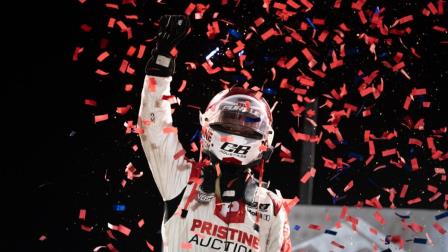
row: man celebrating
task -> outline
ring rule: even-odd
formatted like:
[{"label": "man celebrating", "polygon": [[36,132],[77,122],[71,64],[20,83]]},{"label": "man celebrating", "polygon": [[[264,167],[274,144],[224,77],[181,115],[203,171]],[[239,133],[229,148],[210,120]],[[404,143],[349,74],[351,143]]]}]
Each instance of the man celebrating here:
[{"label": "man celebrating", "polygon": [[264,163],[268,160],[272,151],[271,145],[273,140],[272,115],[269,106],[265,100],[251,90],[236,87],[222,91],[211,100],[204,113],[199,116],[202,127],[201,154],[199,162],[185,159],[182,145],[179,141],[176,129],[172,127],[172,120],[170,103],[167,98],[170,97],[170,84],[175,68],[175,57],[170,52],[187,34],[189,27],[189,19],[184,16],[171,15],[162,17],[155,47],[147,64],[139,114],[139,125],[143,130],[141,138],[143,148],[156,184],[165,203],[165,210],[162,228],[163,247],[165,252],[184,251],[279,252],[291,251],[287,214],[280,197],[266,189],[267,184],[254,178],[253,172],[258,171],[262,177]]}]

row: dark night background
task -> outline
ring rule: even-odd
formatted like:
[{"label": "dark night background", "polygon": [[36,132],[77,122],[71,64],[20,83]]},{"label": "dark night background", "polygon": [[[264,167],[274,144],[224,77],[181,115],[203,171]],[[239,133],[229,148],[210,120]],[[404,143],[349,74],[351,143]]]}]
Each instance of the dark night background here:
[{"label": "dark night background", "polygon": [[[159,252],[162,203],[149,171],[136,134],[125,134],[124,122],[137,119],[144,65],[153,42],[147,40],[155,36],[157,29],[154,23],[163,14],[182,14],[190,2],[178,0],[163,4],[152,1],[135,1],[136,7],[132,6],[132,1],[109,1],[120,6],[119,10],[105,8],[105,2],[88,0],[84,3],[70,1],[36,1],[25,3],[10,1],[3,8],[11,17],[2,16],[2,77],[3,146],[2,185],[2,231],[7,233],[2,251],[92,251],[96,246],[112,244],[121,251],[149,251],[145,241],[151,242]],[[336,144],[336,138],[319,127],[326,124],[331,110],[343,110],[343,102],[330,109],[319,109],[317,134],[325,132],[316,149],[316,177],[309,182],[314,184],[312,204],[354,205],[381,194],[382,206],[389,206],[388,195],[382,188],[395,188],[399,194],[403,184],[410,184],[409,197],[395,200],[396,207],[443,209],[443,198],[448,192],[447,182],[433,176],[435,167],[446,168],[446,160],[433,160],[427,147],[415,148],[408,145],[409,137],[418,138],[426,144],[426,137],[435,135],[431,132],[447,126],[446,114],[447,50],[447,33],[430,29],[435,25],[448,27],[446,15],[423,17],[421,13],[428,1],[368,1],[363,9],[374,10],[376,5],[386,8],[385,23],[389,25],[399,18],[413,13],[412,34],[403,36],[403,43],[414,47],[423,58],[418,59],[400,45],[396,36],[392,47],[379,42],[376,53],[394,65],[393,58],[398,51],[404,52],[405,68],[412,78],[409,82],[400,72],[393,72],[374,60],[364,42],[349,34],[367,32],[379,37],[379,32],[359,24],[359,19],[350,8],[351,1],[343,1],[340,10],[331,9],[335,1],[319,1],[311,12],[301,13],[285,22],[279,22],[271,5],[271,13],[267,15],[260,1],[242,1],[237,8],[231,0],[228,5],[212,4],[202,20],[192,20],[194,30],[179,47],[178,69],[172,85],[176,91],[184,78],[189,81],[183,93],[172,92],[181,98],[182,104],[176,107],[175,122],[186,149],[198,128],[198,110],[187,105],[204,107],[212,96],[222,88],[219,78],[241,85],[245,80],[241,74],[221,73],[209,76],[201,66],[206,55],[220,44],[219,39],[225,38],[227,27],[246,33],[255,19],[262,15],[267,22],[260,29],[260,34],[276,23],[296,27],[308,17],[326,18],[329,31],[344,21],[352,30],[346,34],[346,61],[342,67],[327,71],[327,76],[322,79],[308,72],[307,61],[300,52],[305,45],[297,43],[287,46],[280,36],[264,41],[258,37],[246,42],[247,66],[254,77],[249,84],[271,89],[272,93],[264,92],[269,103],[279,102],[274,117],[276,133],[275,143],[280,142],[291,150],[296,161],[300,160],[301,149],[308,143],[295,142],[287,131],[292,127],[301,132],[303,125],[297,127],[297,118],[291,115],[291,103],[297,103],[296,95],[288,90],[278,88],[282,78],[289,78],[289,84],[301,85],[294,80],[298,76],[297,66],[317,82],[308,94],[310,98],[321,97],[346,82],[349,93],[345,100],[361,108],[371,107],[372,117],[363,117],[358,113],[338,124],[345,139],[334,151],[329,150],[323,141],[329,138]],[[266,171],[273,187],[281,190],[285,199],[299,195],[300,178],[303,174],[297,163],[280,162],[278,147]],[[377,136],[396,130],[399,138],[375,142],[377,156],[368,167],[360,160],[337,171],[324,168],[321,156],[333,159],[356,157],[368,158],[368,145],[362,141],[365,128]],[[362,81],[357,75],[359,69],[368,74],[378,68],[385,83],[385,90],[377,101],[370,97],[361,98],[356,89]],[[396,147],[408,164],[401,170],[393,166],[374,172],[374,167],[389,163],[390,158],[380,158],[380,151]],[[221,34],[210,40],[205,35],[212,13],[220,11],[220,17],[235,22],[234,26],[226,27],[220,23]],[[331,61],[331,49],[340,47],[331,42],[316,46],[308,40],[306,45],[319,63]],[[270,70],[281,56],[295,56],[299,57],[299,63],[291,70],[278,68],[275,81],[265,81],[272,78]],[[109,16],[123,20],[133,28],[133,37],[128,40],[118,27],[107,29]],[[107,223],[122,224],[132,229],[130,237],[115,232],[116,241],[107,236]],[[121,186],[125,174],[124,169],[130,161],[144,176]],[[427,89],[427,95],[417,97],[408,111],[403,110],[404,100],[414,87]],[[130,45],[137,47],[143,43],[147,48],[143,58],[127,57],[126,52]],[[121,74],[118,69],[123,58],[129,59],[136,74]],[[425,189],[428,184],[435,185],[442,194],[438,200],[427,202],[430,195]],[[436,138],[436,147],[444,153],[447,149],[446,133]],[[421,131],[408,129],[421,118],[425,118],[425,129]],[[422,169],[411,173],[409,161],[416,156]],[[238,65],[222,56],[213,61],[218,65]],[[132,109],[125,115],[116,114],[115,108],[131,105]],[[100,64],[95,58],[106,50],[112,55]],[[95,124],[94,116],[108,113],[109,120]],[[183,65],[185,61],[196,62],[198,70],[190,71]],[[84,48],[77,61],[71,60],[77,45]],[[406,201],[421,195],[423,202],[409,206]],[[86,221],[78,220],[79,209],[87,209]],[[345,194],[343,190],[350,180],[355,180],[355,186]],[[85,106],[84,99],[97,100],[97,107]],[[327,191],[329,186],[341,197],[333,200]],[[99,68],[111,73],[105,78],[94,73]],[[125,15],[138,15],[140,21],[126,20]],[[86,23],[93,29],[86,33],[79,27]],[[301,33],[305,41],[311,37],[310,29]],[[120,212],[113,209],[117,204],[125,206],[125,211]],[[431,101],[431,108],[422,108],[422,101]],[[127,83],[133,84],[132,92],[124,92]],[[93,228],[89,233],[81,229],[81,224]],[[143,218],[145,223],[141,229],[136,223]],[[234,48],[236,39],[231,37],[230,48]],[[136,144],[140,147],[136,152],[131,147]],[[43,234],[47,240],[38,241]],[[319,99],[319,106],[325,102]]]}]

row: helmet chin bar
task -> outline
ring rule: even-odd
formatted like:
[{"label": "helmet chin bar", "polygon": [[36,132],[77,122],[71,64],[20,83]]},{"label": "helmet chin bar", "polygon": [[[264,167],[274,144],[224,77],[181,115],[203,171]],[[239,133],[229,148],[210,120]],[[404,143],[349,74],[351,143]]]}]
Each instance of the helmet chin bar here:
[{"label": "helmet chin bar", "polygon": [[273,153],[274,148],[271,145],[267,150],[262,153],[262,157],[261,159],[255,160],[246,165],[239,165],[231,164],[231,165],[224,163],[220,160],[211,152],[207,150],[203,150],[203,155],[209,158],[212,164],[220,164],[221,168],[224,166],[225,167],[240,167],[240,169],[248,169],[253,170],[253,168],[255,168],[259,165],[261,161],[268,162]]}]

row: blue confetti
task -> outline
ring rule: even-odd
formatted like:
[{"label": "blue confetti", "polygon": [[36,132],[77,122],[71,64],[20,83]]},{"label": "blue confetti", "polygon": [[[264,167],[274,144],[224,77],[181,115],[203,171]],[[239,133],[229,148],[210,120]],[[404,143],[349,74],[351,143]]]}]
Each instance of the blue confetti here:
[{"label": "blue confetti", "polygon": [[389,55],[388,54],[387,52],[384,52],[378,55],[380,56],[377,56],[381,59],[385,58]]},{"label": "blue confetti", "polygon": [[354,152],[349,152],[348,156],[349,158],[354,157],[358,160],[363,161],[364,159],[364,158],[361,154]]},{"label": "blue confetti", "polygon": [[194,134],[190,140],[190,142],[191,142],[200,137],[200,131],[201,130],[197,129]]},{"label": "blue confetti", "polygon": [[411,166],[410,167],[409,163],[406,163],[403,167],[404,170],[410,172],[412,171]]},{"label": "blue confetti", "polygon": [[375,13],[378,14],[380,11],[380,9],[378,5],[375,9]]},{"label": "blue confetti", "polygon": [[414,238],[414,243],[425,244],[427,243],[427,239],[423,238]]},{"label": "blue confetti", "polygon": [[298,231],[301,227],[299,225],[295,225],[294,228],[294,230]]},{"label": "blue confetti", "polygon": [[364,108],[365,108],[364,103],[362,105],[358,110],[355,115],[355,117],[359,117]]},{"label": "blue confetti", "polygon": [[395,212],[395,216],[396,215],[402,219],[409,219],[410,217],[410,215],[401,215]]},{"label": "blue confetti", "polygon": [[435,219],[438,220],[442,219],[443,218],[448,217],[448,211],[446,212],[445,212],[441,214],[435,216]]},{"label": "blue confetti", "polygon": [[317,29],[310,19],[308,18],[306,18],[306,20],[314,30],[318,30]]},{"label": "blue confetti", "polygon": [[241,33],[239,32],[235,29],[229,29],[229,34],[233,37],[239,39],[243,38],[242,37]]},{"label": "blue confetti", "polygon": [[272,88],[265,88],[263,91],[264,94],[269,95],[275,95],[277,94],[277,90],[276,90]]},{"label": "blue confetti", "polygon": [[346,48],[346,56],[351,56],[359,54],[360,50],[359,52],[359,48],[355,47],[353,48]]},{"label": "blue confetti", "polygon": [[337,145],[348,145],[349,142],[346,140],[344,140],[341,142],[334,140],[333,142]]},{"label": "blue confetti", "polygon": [[326,229],[325,232],[326,234],[335,235],[337,234],[337,232],[332,230]]},{"label": "blue confetti", "polygon": [[332,204],[335,205],[337,201],[337,197],[333,197],[332,200]]},{"label": "blue confetti", "polygon": [[117,212],[124,212],[126,210],[126,206],[121,204],[117,204],[113,205],[113,210]]},{"label": "blue confetti", "polygon": [[364,82],[363,76],[364,77],[367,75],[365,74],[360,74],[362,75],[357,76],[359,75],[355,75],[354,79],[354,83],[357,85],[362,83],[363,82]]}]

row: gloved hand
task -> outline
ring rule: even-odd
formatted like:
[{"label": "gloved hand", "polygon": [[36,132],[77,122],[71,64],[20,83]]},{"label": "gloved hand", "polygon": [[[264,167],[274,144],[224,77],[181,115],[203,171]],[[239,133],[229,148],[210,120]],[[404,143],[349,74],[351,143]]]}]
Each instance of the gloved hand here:
[{"label": "gloved hand", "polygon": [[202,168],[201,173],[201,177],[203,180],[203,182],[200,187],[203,192],[210,194],[214,194],[215,190],[215,181],[217,177],[217,174],[216,169],[213,165],[209,165]]},{"label": "gloved hand", "polygon": [[151,56],[147,63],[145,70],[146,74],[164,77],[170,76],[174,74],[175,66],[175,57],[170,54],[171,50],[178,45],[178,44],[186,35],[190,26],[190,23],[188,17],[183,15],[163,15],[159,21],[160,25],[158,34],[156,38],[156,45],[151,52]]}]

